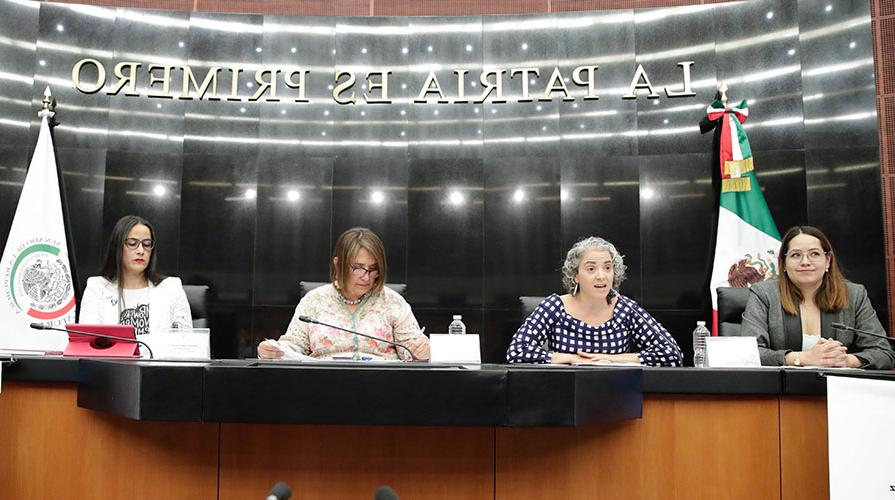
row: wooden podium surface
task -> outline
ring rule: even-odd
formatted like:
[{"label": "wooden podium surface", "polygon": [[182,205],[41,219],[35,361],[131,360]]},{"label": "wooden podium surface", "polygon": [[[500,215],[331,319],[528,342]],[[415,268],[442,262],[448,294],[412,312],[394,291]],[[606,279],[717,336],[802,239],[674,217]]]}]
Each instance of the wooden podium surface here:
[{"label": "wooden podium surface", "polygon": [[223,499],[263,498],[277,480],[291,484],[297,498],[371,498],[375,488],[384,483],[394,488],[401,498],[502,499],[537,498],[623,499],[633,498],[678,499],[815,499],[828,497],[825,396],[787,395],[784,389],[778,394],[718,394],[708,385],[703,393],[669,393],[667,384],[651,392],[645,375],[642,418],[570,427],[273,424],[135,420],[77,406],[77,383],[61,382],[4,381],[0,395],[0,478],[5,498],[192,498]]}]

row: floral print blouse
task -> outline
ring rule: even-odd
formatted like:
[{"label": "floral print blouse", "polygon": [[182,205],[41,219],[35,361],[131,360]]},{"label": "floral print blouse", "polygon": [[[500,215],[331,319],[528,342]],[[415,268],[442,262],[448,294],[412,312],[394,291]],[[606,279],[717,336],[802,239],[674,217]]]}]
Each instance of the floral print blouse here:
[{"label": "floral print blouse", "polygon": [[305,295],[296,307],[295,312],[286,332],[280,339],[294,345],[298,351],[315,358],[330,358],[337,356],[369,357],[373,359],[411,360],[410,354],[405,350],[392,345],[321,325],[301,322],[299,316],[308,316],[322,322],[340,326],[379,338],[391,340],[405,345],[414,350],[414,354],[421,359],[428,359],[428,338],[421,333],[419,325],[411,310],[410,306],[402,296],[388,287],[384,287],[380,293],[368,295],[353,311],[341,300],[339,293],[332,283],[312,290]]}]

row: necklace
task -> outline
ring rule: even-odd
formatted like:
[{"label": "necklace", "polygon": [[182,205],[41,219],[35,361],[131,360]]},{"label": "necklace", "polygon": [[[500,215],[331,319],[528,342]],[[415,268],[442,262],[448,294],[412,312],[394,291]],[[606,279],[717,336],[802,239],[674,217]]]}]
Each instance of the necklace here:
[{"label": "necklace", "polygon": [[365,293],[360,297],[356,299],[352,300],[347,298],[339,290],[338,296],[343,303],[350,306],[357,305],[361,303],[367,296],[369,292]]}]

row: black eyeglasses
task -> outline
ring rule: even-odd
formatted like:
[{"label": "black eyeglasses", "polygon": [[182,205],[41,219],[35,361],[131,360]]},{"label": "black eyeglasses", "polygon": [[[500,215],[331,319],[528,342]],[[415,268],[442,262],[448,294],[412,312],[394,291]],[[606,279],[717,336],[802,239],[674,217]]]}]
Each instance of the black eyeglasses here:
[{"label": "black eyeglasses", "polygon": [[151,239],[145,239],[141,240],[136,238],[126,238],[124,242],[125,246],[130,249],[134,250],[141,244],[145,250],[153,250],[155,241]]},{"label": "black eyeglasses", "polygon": [[350,266],[352,274],[356,277],[362,277],[368,274],[371,279],[376,279],[379,275],[379,269],[368,269],[358,264],[354,264]]}]

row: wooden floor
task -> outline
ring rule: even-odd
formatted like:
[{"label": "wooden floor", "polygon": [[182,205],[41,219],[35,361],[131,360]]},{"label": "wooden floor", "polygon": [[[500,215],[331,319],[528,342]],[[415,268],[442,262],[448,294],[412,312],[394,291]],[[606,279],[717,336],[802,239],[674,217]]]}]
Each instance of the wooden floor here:
[{"label": "wooden floor", "polygon": [[369,499],[378,485],[389,484],[403,499],[638,499],[820,499],[828,497],[825,398],[646,395],[642,419],[612,424],[574,428],[421,427],[376,426],[215,424],[167,422],[139,422],[78,408],[74,384],[6,383],[0,396],[0,482],[4,498],[98,498],[231,499],[262,498],[276,481],[287,481],[300,499],[347,498]]}]

